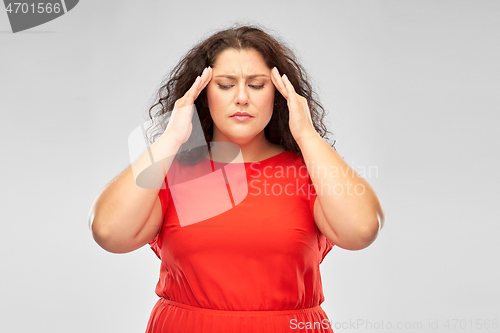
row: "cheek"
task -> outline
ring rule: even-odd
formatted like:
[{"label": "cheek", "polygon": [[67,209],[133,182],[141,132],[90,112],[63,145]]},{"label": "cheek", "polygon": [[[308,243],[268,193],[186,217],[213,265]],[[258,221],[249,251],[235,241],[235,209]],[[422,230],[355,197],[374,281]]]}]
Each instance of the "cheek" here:
[{"label": "cheek", "polygon": [[207,97],[208,107],[210,108],[211,112],[215,111],[224,105],[224,96],[214,88],[212,87],[207,87]]},{"label": "cheek", "polygon": [[258,101],[260,107],[263,108],[268,111],[272,111],[274,107],[274,99],[275,93],[274,95],[274,90],[269,90],[271,91],[267,91],[258,97]]}]

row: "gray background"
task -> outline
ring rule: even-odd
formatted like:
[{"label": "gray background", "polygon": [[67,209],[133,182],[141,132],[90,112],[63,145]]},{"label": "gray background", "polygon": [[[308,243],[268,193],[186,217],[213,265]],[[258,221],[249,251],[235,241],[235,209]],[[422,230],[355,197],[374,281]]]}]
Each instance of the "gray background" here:
[{"label": "gray background", "polygon": [[[321,266],[326,301],[322,305],[331,320],[341,326],[335,332],[366,331],[359,319],[372,322],[372,331],[387,331],[380,325],[403,323],[402,332],[426,332],[429,322],[438,323],[440,331],[494,331],[490,329],[445,329],[446,320],[457,319],[469,325],[499,319],[499,221],[497,207],[499,182],[500,22],[500,1],[254,1],[243,3],[235,1],[84,1],[60,18],[19,34],[11,34],[6,12],[0,9],[0,105],[2,120],[1,141],[1,236],[0,332],[143,332],[157,297],[154,293],[160,262],[148,246],[127,254],[110,254],[93,242],[86,220],[91,203],[103,186],[128,166],[127,135],[146,119],[145,115],[160,80],[195,42],[235,22],[259,23],[284,40],[296,51],[329,113],[328,126],[335,134],[338,151],[355,170],[372,166],[372,174],[364,174],[379,195],[387,215],[387,224],[374,244],[360,252],[333,248]],[[422,323],[422,328],[409,328],[413,323]]]}]

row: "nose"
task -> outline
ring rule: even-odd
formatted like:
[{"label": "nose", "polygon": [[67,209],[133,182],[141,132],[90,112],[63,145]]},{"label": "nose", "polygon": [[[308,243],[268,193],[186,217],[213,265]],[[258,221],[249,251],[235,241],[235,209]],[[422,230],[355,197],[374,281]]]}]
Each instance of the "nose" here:
[{"label": "nose", "polygon": [[236,104],[239,105],[247,105],[248,103],[248,97],[246,89],[245,84],[240,84],[239,87],[238,91],[237,89]]}]

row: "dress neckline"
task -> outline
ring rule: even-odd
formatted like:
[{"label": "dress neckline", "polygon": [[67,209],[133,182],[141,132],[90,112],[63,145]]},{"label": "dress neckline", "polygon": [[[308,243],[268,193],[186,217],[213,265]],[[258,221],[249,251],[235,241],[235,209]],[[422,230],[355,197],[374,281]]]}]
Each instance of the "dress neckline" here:
[{"label": "dress neckline", "polygon": [[[244,165],[250,164],[266,162],[277,157],[281,156],[287,152],[288,152],[288,150],[284,150],[283,152],[277,154],[260,161],[253,162],[249,162],[237,163],[240,164],[246,164]],[[204,157],[208,160],[215,163],[221,163],[223,162],[219,162],[208,159],[210,158]]]},{"label": "dress neckline", "polygon": [[260,161],[252,162],[242,162],[245,164],[259,163],[264,162],[277,157],[287,152],[287,150],[285,150],[282,152],[277,154]]}]

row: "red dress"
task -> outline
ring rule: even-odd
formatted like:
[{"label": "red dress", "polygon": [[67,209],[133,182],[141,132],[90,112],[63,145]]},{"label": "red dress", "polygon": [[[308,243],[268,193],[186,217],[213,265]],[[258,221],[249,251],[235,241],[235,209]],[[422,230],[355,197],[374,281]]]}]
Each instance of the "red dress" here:
[{"label": "red dress", "polygon": [[[160,298],[154,306],[145,333],[187,332],[196,333],[257,332],[261,333],[298,332],[333,332],[330,321],[320,305],[324,300],[319,265],[333,246],[314,224],[313,207],[316,195],[306,168],[299,157],[291,151],[285,151],[263,161],[244,164],[248,182],[248,194],[239,204],[220,214],[194,224],[181,226],[168,185],[158,193],[163,211],[164,221],[159,233],[149,244],[161,261],[160,275],[155,292]],[[221,165],[206,158],[203,163],[208,163],[215,171]],[[170,168],[177,168],[179,161],[175,160]]]}]

